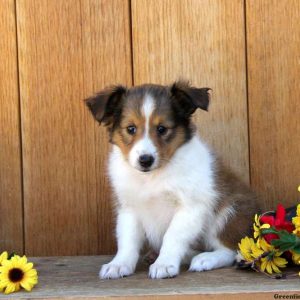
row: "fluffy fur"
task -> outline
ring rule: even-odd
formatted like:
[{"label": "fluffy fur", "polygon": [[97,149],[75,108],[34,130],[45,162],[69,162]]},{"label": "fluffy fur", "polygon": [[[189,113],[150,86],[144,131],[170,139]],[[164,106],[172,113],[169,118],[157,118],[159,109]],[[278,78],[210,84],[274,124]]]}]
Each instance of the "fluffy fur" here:
[{"label": "fluffy fur", "polygon": [[[154,251],[159,254],[154,263],[149,268],[149,278],[162,278],[173,277],[178,274],[182,262],[190,262],[190,271],[203,271],[232,265],[235,259],[237,242],[249,231],[254,213],[259,211],[255,195],[218,161],[205,143],[203,143],[195,131],[190,119],[193,112],[198,108],[207,110],[209,99],[209,89],[197,89],[186,83],[175,83],[170,87],[151,85],[145,85],[129,89],[119,87],[102,92],[86,101],[94,117],[108,127],[112,144],[108,167],[110,180],[115,192],[117,204],[117,222],[116,229],[118,245],[118,252],[111,262],[102,266],[100,273],[101,278],[118,278],[133,274],[143,246],[146,241]],[[146,166],[140,161],[143,155],[151,156],[151,161]]]}]

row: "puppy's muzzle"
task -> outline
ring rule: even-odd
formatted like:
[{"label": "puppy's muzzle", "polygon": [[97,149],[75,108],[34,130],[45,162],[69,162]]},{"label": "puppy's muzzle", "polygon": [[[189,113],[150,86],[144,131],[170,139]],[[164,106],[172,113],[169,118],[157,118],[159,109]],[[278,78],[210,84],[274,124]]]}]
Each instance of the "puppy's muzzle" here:
[{"label": "puppy's muzzle", "polygon": [[139,156],[139,163],[142,168],[143,171],[149,171],[150,167],[153,165],[154,161],[154,157],[152,155],[146,154],[142,154],[144,155]]}]

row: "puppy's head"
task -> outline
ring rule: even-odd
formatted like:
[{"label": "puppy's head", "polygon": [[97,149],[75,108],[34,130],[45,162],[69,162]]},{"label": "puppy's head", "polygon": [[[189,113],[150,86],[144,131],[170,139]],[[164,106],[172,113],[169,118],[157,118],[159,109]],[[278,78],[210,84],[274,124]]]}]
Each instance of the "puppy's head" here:
[{"label": "puppy's head", "polygon": [[86,103],[94,117],[98,122],[104,124],[108,128],[110,135],[110,142],[118,146],[121,150],[125,158],[131,166],[140,171],[147,172],[163,166],[170,161],[172,157],[178,148],[185,143],[190,140],[193,134],[193,128],[190,121],[192,115],[197,108],[207,110],[209,103],[209,88],[196,88],[191,86],[185,82],[177,82],[170,86],[164,86],[147,84],[128,89],[122,86],[116,86],[101,92],[86,100]]}]

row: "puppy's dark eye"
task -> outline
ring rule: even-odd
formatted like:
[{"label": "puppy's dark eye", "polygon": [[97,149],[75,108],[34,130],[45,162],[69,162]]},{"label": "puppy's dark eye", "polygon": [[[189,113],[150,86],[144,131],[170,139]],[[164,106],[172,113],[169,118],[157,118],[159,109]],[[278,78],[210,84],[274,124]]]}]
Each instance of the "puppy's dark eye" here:
[{"label": "puppy's dark eye", "polygon": [[127,130],[128,134],[133,135],[135,134],[137,129],[135,125],[131,125],[127,127]]},{"label": "puppy's dark eye", "polygon": [[165,127],[161,125],[160,124],[157,128],[157,133],[160,135],[165,135],[166,134],[168,129]]}]

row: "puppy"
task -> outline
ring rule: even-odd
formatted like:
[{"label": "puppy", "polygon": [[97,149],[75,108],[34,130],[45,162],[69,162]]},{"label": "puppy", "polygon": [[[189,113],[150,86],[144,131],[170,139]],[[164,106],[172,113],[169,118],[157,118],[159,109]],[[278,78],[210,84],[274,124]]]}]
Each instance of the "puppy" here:
[{"label": "puppy", "polygon": [[108,128],[112,148],[108,165],[109,175],[116,197],[117,222],[116,227],[118,250],[112,261],[102,266],[99,276],[104,279],[125,277],[134,273],[141,249],[146,241],[158,255],[156,261],[149,267],[149,278],[164,278],[173,277],[179,274],[180,266],[183,262],[190,262],[190,271],[204,271],[233,265],[235,260],[237,244],[241,238],[249,233],[253,217],[259,210],[256,197],[237,177],[224,167],[208,147],[201,141],[191,120],[192,115],[198,108],[207,111],[210,99],[210,88],[195,88],[184,82],[176,82],[170,86],[166,86],[146,84],[128,89],[122,86],[117,86],[101,92],[85,101],[94,118]]}]

